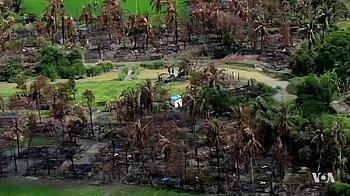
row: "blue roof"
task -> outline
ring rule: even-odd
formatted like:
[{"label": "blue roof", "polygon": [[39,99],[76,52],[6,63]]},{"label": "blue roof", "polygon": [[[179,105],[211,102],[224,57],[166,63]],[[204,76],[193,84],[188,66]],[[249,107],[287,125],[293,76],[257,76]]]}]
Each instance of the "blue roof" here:
[{"label": "blue roof", "polygon": [[179,95],[175,95],[177,96],[172,96],[171,99],[173,100],[177,100],[181,99],[181,96]]},{"label": "blue roof", "polygon": [[168,181],[170,179],[168,178],[165,178],[161,179],[161,181]]}]

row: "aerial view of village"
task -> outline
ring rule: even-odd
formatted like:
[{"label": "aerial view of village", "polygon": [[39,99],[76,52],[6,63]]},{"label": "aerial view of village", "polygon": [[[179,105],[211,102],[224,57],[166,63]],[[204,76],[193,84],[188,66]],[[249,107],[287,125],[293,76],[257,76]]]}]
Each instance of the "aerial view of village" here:
[{"label": "aerial view of village", "polygon": [[0,196],[189,196],[193,195],[290,196],[350,196],[350,83],[350,0],[0,0]]}]

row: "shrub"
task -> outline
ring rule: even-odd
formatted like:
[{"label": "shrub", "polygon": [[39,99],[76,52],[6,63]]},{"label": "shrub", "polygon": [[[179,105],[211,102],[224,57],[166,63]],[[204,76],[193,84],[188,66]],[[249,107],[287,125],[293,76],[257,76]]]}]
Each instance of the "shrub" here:
[{"label": "shrub", "polygon": [[21,71],[21,60],[18,58],[8,58],[4,67],[0,68],[0,81],[5,82],[14,82],[17,76]]},{"label": "shrub", "polygon": [[40,56],[40,62],[35,67],[36,74],[46,76],[52,80],[58,78],[68,79],[74,77],[80,78],[85,76],[87,71],[85,66],[84,66],[82,54],[79,50],[75,49],[71,51],[66,51],[57,47],[49,46],[41,50]]},{"label": "shrub", "polygon": [[119,74],[119,76],[117,80],[119,81],[123,81],[127,76],[128,72],[128,65],[125,65],[121,70]]},{"label": "shrub", "polygon": [[87,75],[88,77],[92,77],[97,76],[110,71],[114,68],[113,64],[109,62],[103,62],[105,63],[100,63],[92,67],[87,68]]},{"label": "shrub", "polygon": [[332,184],[328,185],[326,195],[331,196],[345,196],[350,195],[350,185],[348,184],[336,182],[337,183],[330,183]]},{"label": "shrub", "polygon": [[160,61],[158,61],[151,64],[140,64],[141,67],[148,69],[160,69],[165,67],[166,66],[164,62]]}]

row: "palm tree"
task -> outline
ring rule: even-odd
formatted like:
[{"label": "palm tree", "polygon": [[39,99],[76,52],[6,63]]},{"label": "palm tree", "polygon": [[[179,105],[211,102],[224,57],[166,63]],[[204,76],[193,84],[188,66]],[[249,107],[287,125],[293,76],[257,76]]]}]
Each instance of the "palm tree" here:
[{"label": "palm tree", "polygon": [[208,67],[203,70],[203,74],[205,75],[208,82],[210,88],[215,88],[216,86],[219,90],[220,85],[219,87],[220,84],[222,85],[225,85],[223,81],[223,80],[225,77],[225,69],[222,69],[220,70],[215,67],[215,63],[214,65],[213,63],[208,66],[210,67]]},{"label": "palm tree", "polygon": [[51,33],[52,44],[54,44],[54,33],[56,33],[58,26],[57,14],[61,14],[62,24],[62,28],[63,44],[64,42],[64,5],[63,0],[49,0],[49,3],[45,9],[44,15],[46,19],[47,25],[47,29],[49,33],[50,35]]},{"label": "palm tree", "polygon": [[14,139],[16,140],[17,150],[17,157],[21,157],[20,148],[20,140],[23,139],[23,138],[27,131],[25,127],[24,126],[24,119],[22,118],[15,118],[12,123],[12,124],[9,128],[9,130],[11,138],[8,139]]},{"label": "palm tree", "polygon": [[91,32],[89,30],[89,25],[92,31],[93,16],[94,12],[96,12],[98,8],[98,4],[97,1],[89,1],[89,3],[88,4],[83,6],[82,14],[80,18],[80,20],[84,21],[86,25],[88,33],[88,36]]},{"label": "palm tree", "polygon": [[324,2],[318,7],[317,14],[316,18],[321,22],[323,27],[322,28],[322,37],[321,41],[323,42],[326,30],[327,32],[329,28],[329,23],[331,18],[333,15],[334,11],[332,7],[331,6],[333,5],[330,5],[327,3]]},{"label": "palm tree", "polygon": [[132,124],[130,129],[131,131],[130,135],[132,136],[134,142],[138,149],[141,153],[142,164],[143,164],[144,158],[143,154],[144,142],[146,138],[147,134],[147,129],[146,129],[149,123],[145,125],[142,125],[140,119],[137,119],[136,122],[135,122]]},{"label": "palm tree", "polygon": [[94,137],[93,120],[93,116],[92,118],[93,112],[93,104],[95,100],[95,96],[91,90],[86,89],[83,93],[83,98],[84,98],[89,111],[90,121],[90,126],[92,137]]},{"label": "palm tree", "polygon": [[167,171],[167,164],[170,158],[174,147],[174,143],[169,140],[169,139],[164,136],[160,134],[156,134],[154,137],[155,139],[154,146],[158,146],[161,150],[161,154],[163,157],[163,163],[165,168],[164,172],[164,176],[167,176],[166,169]]},{"label": "palm tree", "polygon": [[249,139],[244,148],[243,151],[247,153],[249,157],[250,161],[251,175],[252,184],[254,193],[255,195],[255,186],[254,173],[253,162],[253,158],[254,156],[258,156],[263,148],[261,144],[260,144],[258,140],[256,140],[255,135],[252,129],[249,128],[251,127],[248,127],[244,129],[246,135]]},{"label": "palm tree", "polygon": [[256,26],[254,30],[254,32],[260,32],[260,47],[261,45],[260,50],[261,48],[260,53],[264,52],[263,51],[263,44],[266,37],[269,36],[268,30],[267,27],[268,24],[267,23],[265,20],[265,16],[263,15],[262,17],[258,17],[258,19],[253,22],[257,25]]},{"label": "palm tree", "polygon": [[153,108],[153,94],[152,89],[151,82],[149,79],[146,84],[141,88],[140,101],[141,109],[143,110],[147,110],[148,115],[149,115]]},{"label": "palm tree", "polygon": [[197,170],[199,176],[199,163],[198,150],[196,132],[196,123],[198,118],[202,115],[203,115],[204,109],[205,100],[203,99],[197,99],[191,95],[188,95],[187,98],[188,98],[188,102],[186,103],[185,108],[187,110],[190,120],[190,122],[191,130],[193,134],[193,138],[195,145],[195,151],[197,163]]},{"label": "palm tree", "polygon": [[221,181],[220,162],[220,147],[221,141],[220,134],[220,130],[224,129],[225,124],[224,123],[217,120],[209,120],[208,119],[207,124],[204,128],[204,130],[206,133],[207,138],[207,142],[215,146],[216,151],[217,165],[218,179],[218,183],[217,181],[218,187],[217,191],[219,194],[221,187]]},{"label": "palm tree", "polygon": [[32,98],[35,102],[35,106],[37,110],[40,124],[40,126],[42,126],[41,109],[41,100],[52,94],[52,87],[49,83],[47,78],[43,76],[39,76],[31,85],[30,90],[32,97]]},{"label": "palm tree", "polygon": [[332,136],[335,143],[335,149],[338,151],[339,155],[338,154],[339,167],[340,179],[347,180],[343,178],[345,177],[346,179],[346,175],[342,175],[346,172],[344,170],[345,165],[343,164],[344,162],[343,152],[345,148],[346,144],[346,141],[345,130],[341,128],[341,127],[336,121],[333,126],[329,131],[331,132],[331,136]]},{"label": "palm tree", "polygon": [[166,24],[169,26],[173,26],[174,24],[175,32],[175,41],[176,49],[178,49],[178,44],[177,46],[178,40],[178,21],[177,17],[178,11],[177,4],[176,0],[167,0],[166,3],[167,8],[166,13]]},{"label": "palm tree", "polygon": [[314,143],[316,143],[316,153],[319,154],[318,165],[317,170],[317,174],[320,170],[321,164],[322,154],[324,150],[325,142],[325,130],[318,128],[315,132],[315,136],[313,138],[311,142]]},{"label": "palm tree", "polygon": [[318,44],[320,40],[320,37],[317,31],[317,27],[318,26],[314,25],[314,21],[310,20],[310,21],[305,23],[303,28],[300,29],[300,31],[305,33],[307,36],[308,42],[308,46],[311,51],[312,46]]}]

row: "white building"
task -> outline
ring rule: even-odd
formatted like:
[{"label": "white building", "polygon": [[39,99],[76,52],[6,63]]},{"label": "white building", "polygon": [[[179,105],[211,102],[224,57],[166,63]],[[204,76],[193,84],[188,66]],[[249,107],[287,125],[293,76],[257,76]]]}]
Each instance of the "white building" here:
[{"label": "white building", "polygon": [[181,96],[177,95],[176,96],[172,96],[171,99],[171,103],[175,108],[180,107],[182,107],[182,100]]}]

